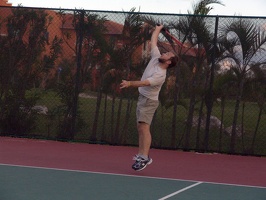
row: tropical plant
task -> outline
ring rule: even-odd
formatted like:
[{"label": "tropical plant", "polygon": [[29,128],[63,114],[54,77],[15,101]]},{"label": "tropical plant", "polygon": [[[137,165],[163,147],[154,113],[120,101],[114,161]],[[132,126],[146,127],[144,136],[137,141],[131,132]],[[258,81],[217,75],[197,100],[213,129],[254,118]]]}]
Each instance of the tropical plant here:
[{"label": "tropical plant", "polygon": [[[191,80],[190,85],[190,100],[188,114],[186,124],[184,147],[186,149],[190,149],[190,135],[192,126],[192,122],[195,109],[195,105],[197,101],[198,96],[200,97],[201,101],[206,100],[205,102],[207,109],[207,114],[205,134],[205,150],[208,150],[209,128],[210,114],[211,114],[213,98],[211,93],[212,87],[211,89],[214,73],[214,69],[215,65],[218,61],[219,56],[222,52],[221,53],[217,47],[216,49],[215,37],[215,33],[212,32],[214,23],[207,16],[212,9],[209,4],[223,4],[217,0],[202,0],[193,5],[193,11],[188,13],[194,15],[190,15],[182,17],[176,22],[170,24],[170,26],[178,32],[180,36],[180,40],[186,43],[189,47],[188,49],[180,52],[180,56],[183,62],[187,64],[188,68],[191,70],[191,74],[189,80]],[[194,53],[194,57],[188,59],[187,52],[189,51]],[[201,121],[203,105],[203,103],[200,110],[199,122]],[[206,79],[202,81],[202,77],[206,77]],[[204,90],[205,95],[201,95]],[[199,140],[199,134],[196,139]],[[214,56],[213,51],[217,54]],[[205,87],[210,86],[210,89]]]},{"label": "tropical plant", "polygon": [[265,64],[265,60],[258,58],[258,57],[263,50],[265,53],[265,48],[262,46],[266,44],[266,35],[262,28],[255,25],[252,20],[244,19],[237,19],[229,20],[227,24],[225,24],[223,29],[221,29],[222,41],[223,39],[225,45],[226,51],[224,57],[229,60],[233,62],[232,69],[237,78],[237,82],[238,86],[236,95],[236,99],[234,115],[232,125],[232,131],[230,147],[230,152],[235,154],[236,134],[236,130],[238,118],[240,103],[242,99],[244,86],[246,82],[248,73],[252,68],[254,66],[260,67]]},{"label": "tropical plant", "polygon": [[[108,70],[105,74],[111,74],[111,75],[104,85],[109,87],[104,87],[107,91],[111,89],[112,93],[112,109],[111,124],[114,124],[115,120],[114,119],[115,100],[118,93],[121,93],[118,89],[122,78],[131,80],[136,78],[136,73],[139,69],[136,68],[144,68],[146,63],[142,61],[136,53],[138,48],[145,43],[149,35],[142,33],[145,28],[138,12],[135,12],[135,8],[131,8],[130,12],[125,13],[125,19],[123,29],[119,39],[123,45],[118,46],[118,40],[114,38],[111,41],[108,47],[109,51],[110,59],[108,66]],[[112,143],[116,143],[123,140],[126,143],[126,134],[120,137],[121,115],[122,101],[126,96],[127,100],[127,108],[126,112],[125,123],[123,127],[123,132],[126,132],[128,122],[129,122],[132,104],[132,98],[135,94],[127,91],[120,95],[116,121],[114,129],[112,126]]]},{"label": "tropical plant", "polygon": [[[89,12],[82,10],[75,10],[74,15],[70,15],[72,19],[72,25],[75,32],[64,31],[63,29],[62,36],[64,41],[70,48],[76,56],[75,64],[76,68],[72,71],[76,72],[72,76],[73,82],[71,92],[72,90],[72,98],[71,103],[68,104],[69,108],[65,110],[68,111],[65,115],[67,117],[71,116],[71,120],[72,126],[69,125],[70,139],[74,139],[76,118],[78,110],[78,96],[84,84],[88,79],[88,74],[92,74],[92,70],[96,68],[97,66],[101,66],[100,73],[101,78],[104,73],[104,63],[106,55],[106,50],[107,42],[104,38],[104,34],[107,30],[105,24],[107,20],[104,16],[102,17],[97,14],[93,14]],[[95,114],[94,121],[92,128],[92,132],[91,139],[96,141],[96,135],[98,122],[99,110],[101,102],[101,93],[99,91],[97,101],[97,106]],[[67,23],[69,15],[62,11],[58,14],[62,21],[62,26]],[[71,46],[69,42],[72,37],[76,37],[76,47]],[[101,91],[102,85],[100,83],[97,90]],[[69,83],[65,82],[66,86]],[[101,83],[101,79],[99,82]]]},{"label": "tropical plant", "polygon": [[265,69],[264,69],[266,65],[253,65],[251,68],[252,72],[252,76],[248,77],[247,83],[244,89],[248,88],[248,92],[244,91],[246,95],[243,97],[247,98],[247,102],[248,101],[256,102],[258,106],[259,110],[257,117],[257,122],[254,131],[250,148],[248,148],[246,153],[251,154],[255,154],[255,145],[256,141],[259,131],[259,126],[261,125],[262,115],[266,113],[266,109],[265,105],[266,101],[266,76]]},{"label": "tropical plant", "polygon": [[219,130],[219,136],[218,149],[221,153],[223,147],[222,145],[222,141],[224,130],[224,121],[226,101],[232,92],[236,87],[236,78],[232,70],[229,69],[223,73],[221,73],[217,75],[215,80],[214,81],[214,85],[213,89],[214,97],[217,101],[220,100],[221,110],[221,117],[220,115],[221,122]]},{"label": "tropical plant", "polygon": [[[2,131],[11,132],[18,134],[23,134],[32,129],[35,118],[30,109],[35,105],[38,98],[30,98],[26,96],[26,91],[37,85],[41,85],[38,79],[41,79],[45,76],[54,68],[56,59],[60,53],[60,40],[56,37],[52,39],[51,46],[47,37],[47,30],[52,20],[44,10],[37,10],[20,7],[16,9],[12,9],[12,14],[3,19],[2,26],[6,26],[7,33],[7,37],[0,37],[0,43],[1,47],[0,52],[0,87],[1,111],[0,117],[1,125],[5,124],[5,128],[1,128]],[[47,47],[50,48],[50,52],[45,51]],[[12,125],[16,122],[16,126]]]}]

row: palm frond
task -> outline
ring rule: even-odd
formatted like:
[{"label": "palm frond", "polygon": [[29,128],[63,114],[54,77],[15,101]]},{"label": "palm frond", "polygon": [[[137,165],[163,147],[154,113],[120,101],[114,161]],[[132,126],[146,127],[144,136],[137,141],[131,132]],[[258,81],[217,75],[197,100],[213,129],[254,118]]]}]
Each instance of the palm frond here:
[{"label": "palm frond", "polygon": [[263,47],[266,43],[266,37],[265,32],[258,28],[252,21],[245,19],[236,19],[238,20],[228,21],[228,22],[221,31],[224,36],[223,41],[224,48],[227,48],[227,53],[231,55],[239,66],[240,68],[242,65],[242,70],[247,71],[250,69],[247,66],[253,63],[260,62],[257,57],[261,51],[266,51]]},{"label": "palm frond", "polygon": [[193,14],[196,15],[208,15],[211,10],[214,8],[208,5],[213,4],[225,5],[219,0],[202,0],[198,2],[192,6],[193,8]]}]

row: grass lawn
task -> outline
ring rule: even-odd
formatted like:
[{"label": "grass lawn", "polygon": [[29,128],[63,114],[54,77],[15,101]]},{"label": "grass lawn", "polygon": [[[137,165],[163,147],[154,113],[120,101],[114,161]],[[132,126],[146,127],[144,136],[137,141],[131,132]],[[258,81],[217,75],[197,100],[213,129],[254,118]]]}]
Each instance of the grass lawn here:
[{"label": "grass lawn", "polygon": [[[118,113],[119,103],[119,96],[113,101],[109,96],[105,104],[105,99],[103,94],[97,122],[97,130],[96,137],[99,142],[112,143],[117,143],[125,145],[137,145],[138,140],[137,135],[135,116],[136,100],[132,100],[131,112],[127,114],[128,99],[122,99],[121,113]],[[173,108],[166,109],[159,106],[151,127],[153,138],[152,146],[158,148],[183,148],[185,135],[186,124],[186,120],[188,112],[184,107],[180,106],[177,107],[176,129],[173,134],[172,124]],[[30,133],[41,137],[56,138],[59,132],[58,126],[61,121],[63,116],[57,113],[57,106],[61,105],[59,97],[57,97],[55,92],[47,91],[42,93],[41,98],[37,105],[44,105],[48,107],[49,111],[48,115],[39,115],[37,119],[36,128]],[[79,115],[83,122],[82,126],[78,127],[74,140],[89,142],[95,119],[96,103],[97,101],[95,92],[79,98]],[[236,139],[236,153],[243,153],[248,151],[251,145],[255,129],[257,122],[259,109],[255,103],[246,103],[243,121],[244,134]],[[228,152],[230,145],[230,136],[220,132],[219,129],[211,129],[209,137],[209,151]],[[255,144],[255,154],[266,155],[266,150],[265,146],[266,140],[266,122],[266,115],[264,112],[257,134]],[[198,147],[203,149],[205,133],[202,128],[197,136],[197,127],[191,129],[189,140],[190,148],[194,150]],[[223,123],[225,127],[231,126],[234,112],[235,101],[228,101],[226,104]],[[216,102],[213,108],[212,114],[221,120],[221,109],[220,104]],[[239,110],[238,124],[241,124],[242,110]],[[173,138],[175,139],[174,146],[171,146]],[[195,110],[194,115],[198,114],[197,108]]]}]

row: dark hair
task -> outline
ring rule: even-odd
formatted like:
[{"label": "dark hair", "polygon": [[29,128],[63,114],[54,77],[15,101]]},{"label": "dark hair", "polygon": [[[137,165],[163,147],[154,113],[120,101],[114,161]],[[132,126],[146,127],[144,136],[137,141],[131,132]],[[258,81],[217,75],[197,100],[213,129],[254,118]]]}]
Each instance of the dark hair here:
[{"label": "dark hair", "polygon": [[171,68],[175,67],[178,61],[178,57],[176,56],[174,56],[170,58],[171,63],[169,64],[168,69]]}]

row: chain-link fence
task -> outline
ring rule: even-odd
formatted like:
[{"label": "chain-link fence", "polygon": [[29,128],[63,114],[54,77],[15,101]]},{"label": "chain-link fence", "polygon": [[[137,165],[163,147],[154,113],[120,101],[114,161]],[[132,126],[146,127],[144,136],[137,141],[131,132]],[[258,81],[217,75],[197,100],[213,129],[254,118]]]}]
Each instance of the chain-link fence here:
[{"label": "chain-link fence", "polygon": [[[122,79],[139,80],[149,60],[151,30],[158,23],[163,23],[174,39],[167,38],[160,34],[158,46],[162,52],[170,49],[180,57],[177,67],[168,71],[167,79],[160,93],[160,104],[150,129],[153,137],[152,147],[157,148],[193,150],[204,152],[221,152],[250,155],[266,155],[266,109],[265,105],[266,95],[266,18],[184,15],[155,14],[135,12],[133,8],[130,12],[117,12],[74,10],[54,10],[17,7],[0,7],[0,134],[24,137],[30,137],[120,145],[138,145],[135,111],[138,92],[136,88],[120,90],[119,85]],[[176,39],[183,44],[178,44]]]}]

